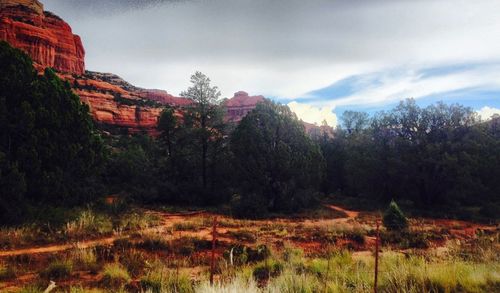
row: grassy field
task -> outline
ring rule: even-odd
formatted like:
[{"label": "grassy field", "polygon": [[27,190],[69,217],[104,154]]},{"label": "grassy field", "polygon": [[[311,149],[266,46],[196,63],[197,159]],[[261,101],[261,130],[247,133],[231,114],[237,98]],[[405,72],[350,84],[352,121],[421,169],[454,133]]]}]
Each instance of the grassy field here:
[{"label": "grassy field", "polygon": [[[117,213],[102,212],[86,209],[58,229],[48,229],[38,225],[0,230],[0,292],[43,292],[53,280],[56,286],[51,292],[319,292],[373,292],[375,264],[376,221],[380,218],[378,213],[351,211],[328,205],[319,210],[293,217],[276,217],[258,220],[243,220],[212,212],[184,212],[170,209],[148,210],[141,209]],[[382,228],[380,232],[381,242],[378,288],[380,292],[500,292],[500,253],[499,230],[497,226],[450,220],[415,218],[410,220],[410,229],[404,233],[389,232]],[[215,251],[214,285],[209,282],[211,259],[213,217],[217,217],[217,237]]]}]

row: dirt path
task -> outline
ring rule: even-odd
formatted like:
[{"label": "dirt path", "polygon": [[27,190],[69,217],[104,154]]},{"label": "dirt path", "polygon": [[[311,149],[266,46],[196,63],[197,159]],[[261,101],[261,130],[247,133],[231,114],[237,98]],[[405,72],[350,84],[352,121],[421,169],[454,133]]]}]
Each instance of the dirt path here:
[{"label": "dirt path", "polygon": [[328,205],[327,203],[326,207],[331,209],[337,211],[344,213],[347,215],[347,218],[353,219],[358,217],[360,213],[361,212],[355,211],[353,211],[347,210],[338,206],[332,205]]},{"label": "dirt path", "polygon": [[35,248],[29,248],[13,250],[5,251],[0,251],[0,257],[5,257],[22,255],[35,254],[55,253],[56,252],[65,251],[74,248],[86,248],[93,247],[101,245],[107,245],[112,244],[115,240],[120,239],[125,239],[130,237],[127,235],[123,235],[119,236],[115,236],[96,240],[79,242],[71,244],[64,244],[47,246]]},{"label": "dirt path", "polygon": [[[126,239],[130,238],[130,234],[124,234],[122,235],[117,235],[93,240],[83,241],[73,243],[48,245],[43,247],[27,248],[8,250],[0,250],[0,258],[13,256],[37,254],[57,253],[75,248],[89,248],[104,245],[110,245],[115,241],[121,239]],[[173,214],[169,213],[151,212],[152,214],[156,214],[161,218],[162,222],[161,224],[141,231],[141,232],[158,231],[172,226],[173,224],[184,221],[190,217],[205,214],[203,210],[202,212],[194,212]],[[134,231],[130,233],[137,232]]]}]

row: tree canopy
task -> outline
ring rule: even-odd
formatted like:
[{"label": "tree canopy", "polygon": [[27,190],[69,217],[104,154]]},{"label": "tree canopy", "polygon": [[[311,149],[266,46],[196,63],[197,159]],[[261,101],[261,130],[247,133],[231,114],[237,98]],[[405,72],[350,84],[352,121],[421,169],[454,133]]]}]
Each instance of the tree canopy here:
[{"label": "tree canopy", "polygon": [[59,79],[53,70],[46,69],[44,75],[39,75],[32,66],[32,62],[26,54],[4,42],[0,42],[0,124],[0,184],[7,192],[2,194],[0,205],[5,220],[18,220],[23,209],[11,209],[18,203],[23,204],[27,202],[41,204],[51,203],[56,204],[73,204],[88,200],[96,194],[93,183],[93,175],[102,163],[104,151],[100,138],[94,132],[93,123],[88,109],[72,91],[69,84]]},{"label": "tree canopy", "polygon": [[231,149],[234,155],[234,165],[237,176],[239,201],[243,209],[250,213],[257,213],[261,214],[267,211],[294,211],[311,206],[316,198],[324,172],[324,160],[319,148],[305,133],[304,127],[293,112],[286,106],[267,101],[261,103],[241,121],[232,134],[231,143]]}]

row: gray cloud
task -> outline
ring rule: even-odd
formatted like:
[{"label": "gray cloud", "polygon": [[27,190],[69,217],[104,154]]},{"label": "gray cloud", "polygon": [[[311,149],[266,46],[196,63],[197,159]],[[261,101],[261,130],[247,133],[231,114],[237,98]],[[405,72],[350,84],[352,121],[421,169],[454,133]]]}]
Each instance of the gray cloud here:
[{"label": "gray cloud", "polygon": [[188,85],[189,75],[196,70],[203,70],[221,87],[224,95],[229,96],[235,91],[241,89],[254,93],[284,97],[294,97],[328,85],[347,76],[402,66],[412,69],[458,63],[500,61],[500,2],[493,0],[374,1],[370,0],[357,1],[297,0],[282,1],[249,0],[139,1],[102,1],[46,0],[46,8],[60,15],[71,24],[75,32],[82,36],[87,53],[88,69],[114,72],[141,86],[164,88],[176,94]]}]

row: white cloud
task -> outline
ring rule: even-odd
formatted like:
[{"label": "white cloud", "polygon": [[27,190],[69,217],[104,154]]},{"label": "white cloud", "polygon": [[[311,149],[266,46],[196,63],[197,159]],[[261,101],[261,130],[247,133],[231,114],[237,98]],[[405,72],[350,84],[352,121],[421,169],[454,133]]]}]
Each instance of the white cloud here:
[{"label": "white cloud", "polygon": [[443,94],[442,99],[446,99],[446,93],[461,90],[475,89],[500,90],[500,63],[494,64],[483,65],[464,70],[441,75],[429,76],[425,76],[417,71],[411,69],[403,70],[396,70],[395,74],[391,70],[377,74],[372,75],[373,82],[363,82],[362,88],[359,88],[351,95],[334,100],[325,100],[314,103],[319,106],[327,106],[331,107],[359,105],[382,104],[397,101],[407,98],[419,98],[434,95]]},{"label": "white cloud", "polygon": [[481,117],[481,119],[486,120],[492,119],[491,118],[492,116],[496,114],[500,115],[500,109],[498,108],[494,108],[486,106],[477,111],[477,112]]},{"label": "white cloud", "polygon": [[[500,0],[459,1],[455,0],[401,1],[382,1],[278,0],[274,1],[262,0],[166,1],[153,1],[160,4],[139,9],[112,8],[113,13],[85,11],[89,3],[75,0],[45,0],[46,7],[61,16],[70,23],[76,33],[81,35],[86,49],[88,69],[116,73],[139,86],[165,89],[176,95],[187,87],[190,75],[197,70],[205,72],[221,89],[225,97],[238,90],[285,98],[292,100],[309,92],[329,85],[348,76],[384,71],[399,67],[415,69],[453,64],[500,61]],[[391,87],[387,81],[385,88],[365,90],[369,95],[379,97],[388,94],[408,94],[424,92],[419,86],[429,86],[407,76],[398,80]],[[109,1],[118,6],[123,2],[136,2],[135,1]],[[445,88],[461,86],[456,83]],[[364,99],[350,99],[362,103]]]},{"label": "white cloud", "polygon": [[306,104],[299,103],[294,101],[288,104],[289,108],[296,113],[299,118],[306,122],[319,125],[322,125],[323,121],[327,122],[329,126],[336,126],[338,121],[337,116],[333,113],[333,109],[330,107],[324,107],[320,108],[316,107]]}]

